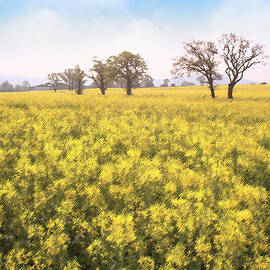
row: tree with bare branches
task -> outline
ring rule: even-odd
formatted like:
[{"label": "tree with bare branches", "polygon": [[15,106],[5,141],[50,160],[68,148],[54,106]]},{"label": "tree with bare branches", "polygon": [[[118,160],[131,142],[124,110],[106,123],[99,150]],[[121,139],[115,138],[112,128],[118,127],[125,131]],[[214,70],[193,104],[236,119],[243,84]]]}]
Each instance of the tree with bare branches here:
[{"label": "tree with bare branches", "polygon": [[244,38],[233,33],[225,34],[221,36],[220,43],[222,48],[222,52],[221,56],[226,64],[226,68],[225,71],[229,79],[228,90],[228,98],[233,100],[233,90],[236,84],[240,82],[243,78],[245,71],[253,67],[258,64],[264,64],[267,57],[264,53],[264,46],[259,44],[253,44],[253,42]]},{"label": "tree with bare branches", "polygon": [[208,84],[210,89],[212,98],[215,98],[214,82],[221,79],[221,75],[219,74],[217,70],[219,63],[216,59],[218,55],[218,50],[214,42],[196,41],[188,42],[183,43],[183,47],[185,51],[185,55],[177,58],[173,65],[173,69],[172,73],[176,78],[183,77],[186,73],[189,77],[193,73],[200,76],[203,76]]},{"label": "tree with bare branches", "polygon": [[86,78],[86,76],[85,72],[81,69],[79,65],[77,65],[74,70],[74,80],[76,91],[76,92],[78,95],[82,95],[83,91],[84,85],[86,81],[85,76]]},{"label": "tree with bare branches", "polygon": [[204,76],[200,75],[202,76],[198,76],[196,80],[200,83],[201,86],[205,85],[206,83],[207,85],[207,82]]},{"label": "tree with bare branches", "polygon": [[111,81],[109,68],[108,67],[108,63],[105,61],[101,60],[96,57],[94,57],[93,60],[93,65],[91,69],[90,70],[90,74],[88,75],[87,76],[94,81],[94,82],[101,91],[101,95],[105,95],[106,91],[108,86]]},{"label": "tree with bare branches", "polygon": [[60,84],[60,77],[58,73],[50,73],[52,74],[48,74],[47,79],[49,80],[48,84],[56,93],[56,91]]},{"label": "tree with bare branches", "polygon": [[120,79],[120,80],[124,79],[126,86],[126,91],[127,95],[131,95],[131,91],[132,89],[139,80],[143,78],[146,73],[147,69],[148,71],[147,65],[144,59],[138,54],[133,54],[130,52],[125,51],[120,54],[116,56],[111,56],[108,60],[109,67],[111,76],[117,80]]},{"label": "tree with bare branches", "polygon": [[59,75],[62,80],[68,87],[69,91],[75,90],[74,89],[74,69],[70,68],[66,69],[65,70],[65,71],[59,74]]}]

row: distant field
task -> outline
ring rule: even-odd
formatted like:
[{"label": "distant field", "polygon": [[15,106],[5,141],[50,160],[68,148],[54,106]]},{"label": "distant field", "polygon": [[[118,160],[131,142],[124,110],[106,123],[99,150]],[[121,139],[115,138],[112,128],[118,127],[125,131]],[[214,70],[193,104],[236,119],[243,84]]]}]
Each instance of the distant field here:
[{"label": "distant field", "polygon": [[237,86],[234,94],[235,100],[227,101],[226,86],[219,86],[216,91],[217,99],[212,101],[208,87],[192,87],[136,89],[131,97],[126,96],[124,91],[119,89],[109,89],[105,97],[101,96],[98,90],[85,90],[83,97],[67,91],[52,92],[0,93],[0,269],[163,269],[270,269],[270,208],[269,204],[270,178],[270,86]]}]

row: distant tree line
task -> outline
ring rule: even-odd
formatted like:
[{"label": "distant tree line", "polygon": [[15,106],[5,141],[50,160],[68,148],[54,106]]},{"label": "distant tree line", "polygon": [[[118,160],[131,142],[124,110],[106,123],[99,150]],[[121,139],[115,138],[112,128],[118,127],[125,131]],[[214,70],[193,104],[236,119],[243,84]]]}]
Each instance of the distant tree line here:
[{"label": "distant tree line", "polygon": [[5,81],[0,84],[0,91],[3,92],[9,92],[18,91],[16,92],[23,91],[27,91],[31,89],[31,86],[29,81],[26,80],[21,83],[23,84],[18,84],[14,85],[8,81]]},{"label": "distant tree line", "polygon": [[[192,41],[183,43],[184,55],[176,58],[173,64],[172,74],[177,78],[181,78],[185,75],[189,76],[192,74],[198,75],[197,79],[201,85],[208,85],[211,93],[212,98],[216,98],[215,89],[216,81],[222,80],[222,76],[218,71],[218,67],[222,60],[225,65],[225,73],[229,79],[228,90],[228,98],[233,100],[233,92],[234,88],[243,78],[245,72],[249,69],[259,64],[264,64],[267,57],[264,52],[264,47],[233,33],[222,35],[219,41],[219,47],[216,43],[209,41]],[[125,88],[127,95],[132,95],[132,88],[145,87],[154,87],[153,78],[147,73],[148,69],[146,62],[139,54],[133,54],[130,52],[124,51],[118,55],[109,57],[107,60],[102,60],[95,57],[92,61],[92,65],[88,73],[83,71],[79,66],[67,69],[61,73],[53,73],[48,75],[49,85],[56,92],[62,83],[67,86],[70,91],[75,89],[77,94],[82,94],[85,86],[85,82],[90,78],[93,82],[90,87],[96,87],[100,89],[102,95],[105,95],[107,88],[114,87],[118,87]],[[163,81],[162,87],[168,87],[170,82],[169,78]],[[180,86],[191,86],[195,84],[185,81]],[[170,85],[175,87],[175,84]]]},{"label": "distant tree line", "polygon": [[146,73],[148,69],[146,62],[139,54],[133,54],[130,52],[125,51],[116,56],[112,56],[105,60],[94,57],[92,61],[92,65],[88,73],[82,70],[78,64],[75,68],[69,68],[61,73],[52,73],[48,75],[49,86],[56,92],[61,83],[67,85],[70,91],[75,90],[78,95],[82,94],[85,84],[88,79],[90,79],[94,82],[89,86],[91,87],[100,89],[102,95],[105,95],[107,88],[114,87],[118,87],[125,88],[127,95],[132,95],[132,88],[145,87],[154,87],[153,79],[150,75]]}]

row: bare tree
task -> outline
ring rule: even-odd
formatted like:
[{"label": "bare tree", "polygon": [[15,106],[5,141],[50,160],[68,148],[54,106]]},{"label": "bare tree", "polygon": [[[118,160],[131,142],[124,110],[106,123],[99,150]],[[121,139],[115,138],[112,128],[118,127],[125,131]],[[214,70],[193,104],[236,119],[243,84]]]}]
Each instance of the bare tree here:
[{"label": "bare tree", "polygon": [[49,73],[47,79],[49,80],[48,84],[56,93],[56,91],[60,84],[60,77],[58,73],[51,73],[50,75]]},{"label": "bare tree", "polygon": [[124,79],[125,81],[126,87],[126,91],[127,95],[131,95],[131,91],[135,84],[141,79],[142,79],[145,74],[147,69],[147,65],[144,59],[138,54],[133,54],[130,52],[125,51],[120,54],[116,56],[111,56],[108,60],[108,61],[111,77],[117,79],[115,80],[121,79],[119,80]]},{"label": "bare tree", "polygon": [[264,53],[264,49],[263,45],[258,44],[252,45],[253,42],[244,38],[233,33],[228,34],[224,34],[220,40],[220,43],[222,47],[222,53],[221,55],[226,65],[226,69],[225,71],[229,79],[228,90],[228,98],[233,100],[233,90],[236,84],[240,82],[243,78],[245,71],[249,69],[258,64],[264,64],[266,57]]},{"label": "bare tree", "polygon": [[111,82],[110,73],[108,66],[108,63],[95,57],[93,59],[93,65],[91,69],[90,70],[90,74],[88,75],[87,76],[94,81],[94,82],[101,91],[101,95],[105,95],[107,88],[108,87],[110,82]]},{"label": "bare tree", "polygon": [[75,90],[74,89],[74,69],[70,68],[67,69],[66,68],[64,72],[59,74],[59,75],[62,80],[68,87],[69,91]]},{"label": "bare tree", "polygon": [[219,64],[217,60],[218,50],[214,42],[196,41],[191,42],[185,42],[183,47],[185,51],[185,55],[175,59],[177,60],[175,62],[173,65],[173,69],[172,74],[176,77],[183,77],[186,73],[189,77],[193,73],[203,76],[207,82],[209,86],[211,93],[212,98],[215,98],[215,94],[214,83],[215,80],[221,80],[221,75],[217,73],[218,64]]},{"label": "bare tree", "polygon": [[82,95],[85,82],[86,82],[86,78],[85,80],[86,75],[84,71],[78,66],[80,65],[77,65],[74,70],[74,81],[76,89],[76,93],[79,95]]},{"label": "bare tree", "polygon": [[204,76],[199,76],[197,79],[197,80],[200,84],[202,86],[208,83]]}]

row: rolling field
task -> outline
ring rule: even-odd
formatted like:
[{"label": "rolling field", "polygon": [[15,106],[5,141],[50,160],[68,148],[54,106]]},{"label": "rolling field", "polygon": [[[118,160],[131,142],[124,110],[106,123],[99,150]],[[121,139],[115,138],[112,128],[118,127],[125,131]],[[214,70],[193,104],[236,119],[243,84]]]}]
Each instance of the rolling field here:
[{"label": "rolling field", "polygon": [[216,92],[218,98],[212,101],[208,88],[199,86],[167,89],[138,89],[133,91],[134,96],[126,97],[124,90],[109,90],[104,98],[97,90],[87,90],[82,97],[65,91],[56,92],[0,93],[0,269],[141,269],[146,270],[193,269],[270,269],[270,207],[269,202],[270,180],[270,86],[237,86],[234,95],[236,100],[228,101],[225,86],[219,86]]}]

